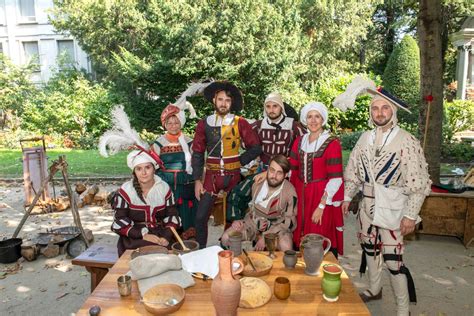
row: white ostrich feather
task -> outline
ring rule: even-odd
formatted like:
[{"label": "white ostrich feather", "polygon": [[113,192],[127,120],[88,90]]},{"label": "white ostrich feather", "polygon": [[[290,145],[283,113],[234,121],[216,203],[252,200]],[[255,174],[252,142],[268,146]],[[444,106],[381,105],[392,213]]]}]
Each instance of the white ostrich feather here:
[{"label": "white ostrich feather", "polygon": [[[113,127],[102,135],[99,140],[99,151],[102,156],[107,157],[115,154],[134,145],[138,145],[148,150],[148,144],[142,140],[136,130],[131,127],[129,119],[124,110],[122,105],[118,105],[111,111],[112,117]],[[107,152],[107,147],[109,148],[109,152]]]},{"label": "white ostrich feather", "polygon": [[199,94],[203,93],[204,89],[210,84],[213,82],[212,80],[208,82],[198,82],[190,83],[186,89],[179,97],[174,104],[175,105],[182,110],[188,109],[190,112],[190,117],[193,118],[197,117],[195,110],[191,103],[186,100],[188,96],[189,97]]},{"label": "white ostrich feather", "polygon": [[345,92],[336,97],[334,101],[333,100],[333,105],[338,108],[345,112],[348,109],[354,109],[356,97],[360,94],[367,93],[368,89],[376,90],[376,86],[373,81],[362,76],[358,75],[353,80],[347,87]]}]

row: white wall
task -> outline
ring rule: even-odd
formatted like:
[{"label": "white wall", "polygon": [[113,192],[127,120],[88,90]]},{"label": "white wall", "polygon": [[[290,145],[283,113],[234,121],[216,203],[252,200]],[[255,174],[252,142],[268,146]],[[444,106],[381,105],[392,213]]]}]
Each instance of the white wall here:
[{"label": "white wall", "polygon": [[[4,54],[8,56],[15,64],[23,64],[26,62],[23,50],[23,42],[30,41],[34,41],[38,42],[40,65],[40,73],[36,73],[31,80],[37,82],[46,82],[52,75],[51,70],[55,67],[58,54],[58,49],[57,40],[74,39],[67,35],[57,34],[48,20],[48,9],[52,8],[53,4],[51,0],[35,0],[35,21],[26,21],[21,17],[20,10],[20,0],[0,0],[0,43],[2,43]],[[74,49],[75,67],[80,69],[83,68],[90,72],[91,69],[87,54],[78,46],[77,41],[74,40]]]}]

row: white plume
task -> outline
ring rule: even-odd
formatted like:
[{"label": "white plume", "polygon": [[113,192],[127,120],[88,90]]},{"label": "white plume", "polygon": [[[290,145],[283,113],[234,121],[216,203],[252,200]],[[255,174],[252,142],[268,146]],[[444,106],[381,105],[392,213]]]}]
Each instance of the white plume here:
[{"label": "white plume", "polygon": [[[118,105],[111,110],[113,127],[107,131],[100,137],[98,146],[100,154],[105,157],[115,154],[120,151],[128,148],[134,145],[138,145],[148,149],[148,144],[142,140],[136,130],[131,127],[129,119],[124,110],[122,105]],[[109,149],[109,154],[107,151],[107,146]]]},{"label": "white plume", "polygon": [[356,97],[360,94],[367,93],[367,89],[376,90],[376,86],[373,81],[364,77],[357,75],[347,87],[345,92],[336,97],[334,101],[333,100],[333,105],[338,108],[345,112],[348,108],[353,109],[355,104]]},{"label": "white plume", "polygon": [[210,82],[196,82],[190,83],[186,89],[179,97],[174,104],[175,105],[183,111],[187,108],[190,112],[190,117],[193,118],[197,117],[195,110],[191,103],[187,102],[187,97],[190,97],[195,95],[202,94],[204,90],[207,86],[213,82],[213,80],[208,81]]}]

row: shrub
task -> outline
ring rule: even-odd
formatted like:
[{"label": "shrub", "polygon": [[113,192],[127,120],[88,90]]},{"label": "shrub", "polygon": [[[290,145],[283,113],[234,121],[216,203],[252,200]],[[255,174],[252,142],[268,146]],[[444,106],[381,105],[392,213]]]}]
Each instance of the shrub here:
[{"label": "shrub", "polygon": [[410,108],[411,114],[402,110],[398,111],[398,116],[399,120],[407,125],[411,125],[414,127],[407,129],[412,130],[417,127],[418,123],[420,94],[420,64],[419,49],[415,40],[411,36],[406,35],[399,44],[397,44],[389,58],[384,72],[383,79],[384,88],[408,104]]},{"label": "shrub", "polygon": [[472,143],[466,142],[455,142],[451,143],[442,145],[441,151],[442,161],[447,162],[455,162],[459,163],[463,162],[464,163],[474,161],[474,149],[471,144]]},{"label": "shrub", "polygon": [[449,143],[453,142],[453,137],[455,133],[472,129],[474,128],[474,102],[469,100],[455,100],[451,102],[444,101],[444,110],[445,112],[443,126],[443,136],[444,142]]},{"label": "shrub", "polygon": [[362,135],[363,131],[355,131],[357,132],[352,132],[344,133],[339,136],[343,150],[352,150],[355,146],[361,135]]}]

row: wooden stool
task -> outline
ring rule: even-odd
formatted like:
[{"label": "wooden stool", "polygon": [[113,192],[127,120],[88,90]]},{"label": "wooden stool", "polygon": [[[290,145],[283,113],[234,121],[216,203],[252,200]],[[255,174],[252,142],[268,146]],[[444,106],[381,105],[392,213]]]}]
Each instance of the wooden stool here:
[{"label": "wooden stool", "polygon": [[108,245],[103,245],[97,244],[90,247],[80,255],[72,260],[72,264],[75,265],[84,266],[91,276],[91,292],[93,292],[96,287],[105,276],[108,272],[111,267],[115,264],[118,259],[118,254],[116,246]]}]

